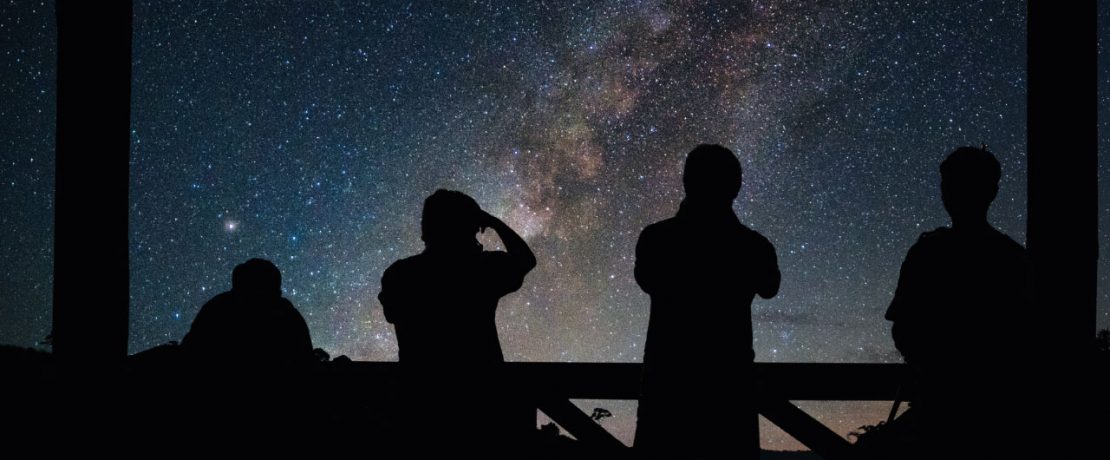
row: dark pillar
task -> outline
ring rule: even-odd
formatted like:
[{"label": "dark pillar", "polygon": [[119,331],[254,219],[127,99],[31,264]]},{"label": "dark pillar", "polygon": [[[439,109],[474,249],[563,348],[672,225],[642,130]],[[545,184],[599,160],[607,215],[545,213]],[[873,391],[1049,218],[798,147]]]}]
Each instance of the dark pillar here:
[{"label": "dark pillar", "polygon": [[1030,365],[1031,379],[1048,378],[1029,394],[1030,401],[1044,402],[1042,417],[1033,422],[1041,432],[1054,423],[1074,421],[1075,429],[1064,430],[1062,437],[1051,439],[1055,446],[1076,446],[1087,440],[1086,431],[1090,399],[1089,357],[1095,332],[1098,242],[1098,192],[1096,64],[1097,2],[1060,2],[1029,0],[1028,5],[1028,152],[1028,249],[1034,264],[1034,281],[1039,329],[1031,336],[1013,338],[1031,342],[1045,353]]},{"label": "dark pillar", "polygon": [[58,65],[55,215],[53,346],[57,359],[68,368],[80,368],[85,372],[110,372],[121,364],[127,353],[129,297],[128,240],[129,130],[131,45],[131,1],[112,1],[58,0],[56,6],[58,37]]}]

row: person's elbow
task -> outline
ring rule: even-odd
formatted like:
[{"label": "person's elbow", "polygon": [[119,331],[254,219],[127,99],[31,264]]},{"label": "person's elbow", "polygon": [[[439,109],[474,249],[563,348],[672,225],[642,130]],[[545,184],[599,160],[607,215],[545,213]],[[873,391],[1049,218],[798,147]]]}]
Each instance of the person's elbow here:
[{"label": "person's elbow", "polygon": [[377,296],[382,307],[384,317],[388,323],[392,324],[396,324],[396,317],[393,313],[392,303],[389,297],[384,290]]},{"label": "person's elbow", "polygon": [[761,298],[768,299],[776,296],[779,290],[781,282],[781,273],[775,269],[774,273],[769,276],[760,287],[757,293]]},{"label": "person's elbow", "polygon": [[641,290],[650,295],[655,293],[655,289],[657,282],[651,275],[648,269],[646,269],[641,263],[634,266],[634,278]]},{"label": "person's elbow", "polygon": [[534,269],[537,265],[537,260],[534,254],[529,251],[526,255],[522,257],[521,264],[521,268],[525,274]]}]

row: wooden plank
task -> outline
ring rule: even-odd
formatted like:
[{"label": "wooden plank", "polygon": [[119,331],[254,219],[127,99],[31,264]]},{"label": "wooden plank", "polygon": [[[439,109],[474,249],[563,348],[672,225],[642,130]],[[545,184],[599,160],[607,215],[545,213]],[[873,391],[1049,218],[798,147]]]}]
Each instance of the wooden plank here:
[{"label": "wooden plank", "polygon": [[841,460],[854,458],[852,446],[849,442],[785,399],[779,398],[760,398],[760,413],[770,421],[785,431],[814,452],[829,460]]},{"label": "wooden plank", "polygon": [[[903,364],[838,364],[816,363],[755,363],[756,377],[788,400],[819,400],[874,401],[893,400],[897,395],[906,369]],[[635,363],[509,363],[509,368],[519,373],[520,378],[538,392],[554,397],[585,399],[613,399],[638,400],[642,365]],[[385,372],[396,363],[352,363],[352,368],[359,369],[370,379],[379,372]],[[909,393],[903,392],[902,397],[909,400]]]},{"label": "wooden plank", "polygon": [[539,409],[574,437],[580,442],[597,450],[598,453],[627,450],[627,447],[614,437],[599,424],[595,422],[567,399],[553,398],[543,399],[539,404]]}]

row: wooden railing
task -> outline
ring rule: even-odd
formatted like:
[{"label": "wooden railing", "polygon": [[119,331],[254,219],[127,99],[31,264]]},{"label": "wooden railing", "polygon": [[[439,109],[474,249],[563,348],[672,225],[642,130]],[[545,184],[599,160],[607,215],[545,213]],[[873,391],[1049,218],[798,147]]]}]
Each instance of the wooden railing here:
[{"label": "wooden railing", "polygon": [[[757,381],[757,400],[761,414],[803,444],[826,459],[834,460],[854,458],[851,443],[794,405],[791,401],[807,400],[826,401],[887,401],[910,397],[900,387],[906,370],[902,364],[756,363],[755,370]],[[581,442],[601,450],[624,450],[625,446],[571,403],[570,399],[596,399],[635,400],[639,397],[641,365],[634,363],[510,363],[509,367],[521,382],[528,382],[535,394],[538,408]],[[396,363],[374,362],[355,362],[349,367],[353,378],[389,381],[399,368]]]}]

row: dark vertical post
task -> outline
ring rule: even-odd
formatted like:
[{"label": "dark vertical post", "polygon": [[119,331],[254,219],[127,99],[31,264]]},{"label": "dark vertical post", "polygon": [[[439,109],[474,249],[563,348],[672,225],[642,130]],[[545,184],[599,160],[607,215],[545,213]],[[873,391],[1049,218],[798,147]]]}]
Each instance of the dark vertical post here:
[{"label": "dark vertical post", "polygon": [[[1060,2],[1029,0],[1028,5],[1028,249],[1034,265],[1034,281],[1039,329],[1032,337],[1015,337],[1015,340],[1032,340],[1045,354],[1030,365],[1031,378],[1048,382],[1029,395],[1031,401],[1044,401],[1044,417],[1035,422],[1042,430],[1054,420],[1083,420],[1084,395],[1089,395],[1086,358],[1092,354],[1096,322],[1096,304],[1098,236],[1097,90],[1097,2]],[[1078,423],[1065,436],[1083,436],[1087,424]],[[1056,438],[1052,443],[1057,446],[1077,446],[1076,439]]]},{"label": "dark vertical post", "polygon": [[55,221],[55,249],[53,331],[55,353],[60,363],[83,372],[109,372],[121,364],[127,353],[129,294],[128,245],[129,126],[131,49],[131,1],[92,2],[83,0],[58,0],[56,4],[58,35]]}]

